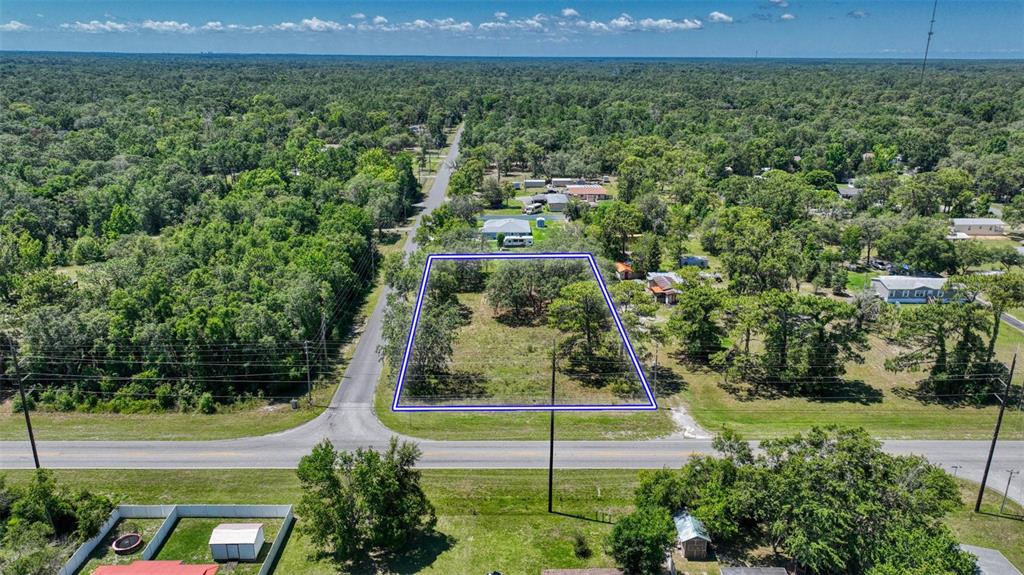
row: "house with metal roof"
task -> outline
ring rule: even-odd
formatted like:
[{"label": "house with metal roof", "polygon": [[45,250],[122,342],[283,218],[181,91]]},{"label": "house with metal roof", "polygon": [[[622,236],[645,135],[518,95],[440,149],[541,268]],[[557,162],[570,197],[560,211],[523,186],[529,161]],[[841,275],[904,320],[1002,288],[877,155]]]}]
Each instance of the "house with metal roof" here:
[{"label": "house with metal roof", "polygon": [[677,286],[683,283],[682,278],[673,272],[649,272],[646,277],[648,291],[652,294],[657,301],[668,304],[674,304],[679,293]]},{"label": "house with metal roof", "polygon": [[999,236],[1003,235],[1005,228],[1005,223],[1001,220],[997,218],[952,218],[952,230],[954,234],[963,233],[969,236]]},{"label": "house with metal roof", "polygon": [[702,521],[686,512],[682,512],[673,517],[677,533],[677,546],[682,552],[684,557],[688,560],[703,561],[708,557],[708,546],[712,541]]},{"label": "house with metal roof", "polygon": [[529,221],[519,219],[507,218],[487,220],[483,223],[481,234],[485,239],[496,239],[498,234],[502,234],[507,237],[510,236],[532,236],[531,228]]},{"label": "house with metal roof", "polygon": [[871,284],[871,290],[887,303],[913,304],[920,304],[935,301],[947,302],[958,298],[958,293],[956,289],[946,287],[947,282],[946,278],[938,277],[890,276],[872,277]]}]

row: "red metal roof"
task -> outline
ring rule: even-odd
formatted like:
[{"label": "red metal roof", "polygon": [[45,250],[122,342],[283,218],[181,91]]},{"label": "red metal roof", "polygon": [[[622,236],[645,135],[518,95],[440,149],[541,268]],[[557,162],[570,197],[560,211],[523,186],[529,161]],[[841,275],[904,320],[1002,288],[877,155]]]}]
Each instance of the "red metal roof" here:
[{"label": "red metal roof", "polygon": [[220,567],[215,564],[186,564],[182,561],[145,561],[139,560],[127,565],[121,565],[99,566],[91,575],[215,575]]}]

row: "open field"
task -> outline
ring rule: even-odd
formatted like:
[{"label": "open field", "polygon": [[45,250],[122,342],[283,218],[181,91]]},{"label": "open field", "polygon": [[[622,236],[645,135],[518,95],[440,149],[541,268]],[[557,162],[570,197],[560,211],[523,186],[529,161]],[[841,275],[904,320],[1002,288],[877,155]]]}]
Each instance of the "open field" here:
[{"label": "open field", "polygon": [[[546,513],[546,470],[423,470],[423,486],[438,513],[438,535],[413,545],[419,552],[398,557],[388,567],[392,572],[463,575],[471,565],[477,572],[537,573],[543,568],[570,568],[611,565],[602,545],[611,525],[592,520],[599,517],[614,519],[630,511],[637,476],[635,470],[563,470],[555,473],[556,514]],[[295,504],[302,494],[293,470],[215,470],[193,471],[117,470],[54,471],[59,482],[119,496],[127,503],[168,503],[186,501],[214,503]],[[976,484],[960,482],[964,505],[946,520],[962,542],[1000,549],[1014,563],[1024,566],[1024,521],[996,515],[1001,495],[989,489],[980,515],[972,513]],[[325,575],[339,572],[328,560],[317,559],[309,541],[298,528],[291,533],[275,573],[282,575]],[[582,532],[594,554],[589,560],[576,559],[572,550],[572,535]],[[27,470],[7,472],[8,481],[19,484],[31,476]],[[1020,516],[1024,511],[1011,501],[1007,511]]]}]

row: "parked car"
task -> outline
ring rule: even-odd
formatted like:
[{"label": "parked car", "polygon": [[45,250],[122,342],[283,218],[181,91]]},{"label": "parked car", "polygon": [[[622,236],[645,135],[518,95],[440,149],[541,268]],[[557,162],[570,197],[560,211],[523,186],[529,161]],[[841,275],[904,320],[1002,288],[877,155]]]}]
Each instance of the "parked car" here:
[{"label": "parked car", "polygon": [[877,270],[884,271],[890,271],[892,267],[890,263],[883,260],[873,259],[870,263],[871,267]]}]

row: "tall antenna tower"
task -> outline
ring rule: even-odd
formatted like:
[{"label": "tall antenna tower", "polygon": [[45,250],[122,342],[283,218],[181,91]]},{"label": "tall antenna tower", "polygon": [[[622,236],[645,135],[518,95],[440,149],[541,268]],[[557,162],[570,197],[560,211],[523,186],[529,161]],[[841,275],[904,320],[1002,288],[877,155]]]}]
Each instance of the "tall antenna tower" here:
[{"label": "tall antenna tower", "polygon": [[923,84],[927,62],[930,46],[934,32],[933,31],[938,0],[934,0],[932,15],[930,22],[927,38],[926,48],[922,64],[921,75],[921,81]]}]

